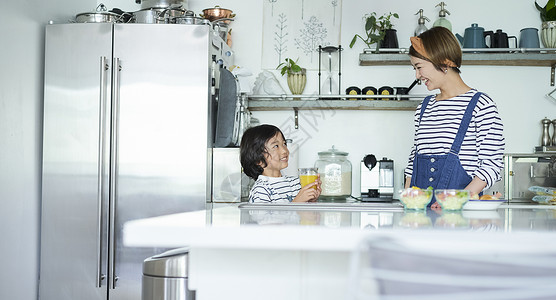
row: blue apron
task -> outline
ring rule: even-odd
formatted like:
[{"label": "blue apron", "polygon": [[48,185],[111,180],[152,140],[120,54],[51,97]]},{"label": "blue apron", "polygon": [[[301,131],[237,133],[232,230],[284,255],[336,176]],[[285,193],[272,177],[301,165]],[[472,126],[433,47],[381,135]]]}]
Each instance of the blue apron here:
[{"label": "blue apron", "polygon": [[[450,150],[448,154],[438,155],[431,155],[419,154],[416,148],[413,164],[413,170],[411,180],[411,186],[416,186],[423,189],[427,189],[430,185],[434,189],[463,189],[472,181],[472,177],[465,171],[458,157],[465,135],[472,117],[472,113],[481,94],[479,91],[472,98],[469,103],[464,114],[459,128]],[[423,101],[420,113],[420,120],[426,107],[432,96],[428,96]],[[435,200],[428,205],[430,206]]]}]

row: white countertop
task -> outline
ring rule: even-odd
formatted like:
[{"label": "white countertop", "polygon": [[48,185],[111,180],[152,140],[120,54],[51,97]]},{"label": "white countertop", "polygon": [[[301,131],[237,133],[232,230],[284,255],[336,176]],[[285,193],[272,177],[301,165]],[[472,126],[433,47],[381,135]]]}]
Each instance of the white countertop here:
[{"label": "white countertop", "polygon": [[513,238],[556,240],[556,210],[551,206],[529,205],[504,205],[496,211],[468,211],[444,213],[439,214],[431,211],[417,213],[404,211],[403,209],[362,211],[353,210],[343,211],[314,209],[310,210],[296,208],[279,210],[273,209],[240,209],[237,204],[221,204],[214,208],[201,211],[188,212],[126,222],[124,226],[124,242],[125,246],[148,247],[180,247],[272,249],[346,251],[354,249],[359,242],[369,234],[404,237],[409,237],[417,239],[458,235],[466,235],[480,239],[479,235],[496,235],[512,233]]}]

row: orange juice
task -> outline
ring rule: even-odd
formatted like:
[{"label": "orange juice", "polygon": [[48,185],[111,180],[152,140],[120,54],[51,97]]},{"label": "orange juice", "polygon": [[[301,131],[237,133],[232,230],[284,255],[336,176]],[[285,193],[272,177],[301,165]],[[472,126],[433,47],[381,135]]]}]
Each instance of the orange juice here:
[{"label": "orange juice", "polygon": [[[315,182],[313,181],[317,180],[317,175],[301,175],[299,176],[301,185],[303,187],[309,184]],[[312,187],[316,189],[316,186]]]}]

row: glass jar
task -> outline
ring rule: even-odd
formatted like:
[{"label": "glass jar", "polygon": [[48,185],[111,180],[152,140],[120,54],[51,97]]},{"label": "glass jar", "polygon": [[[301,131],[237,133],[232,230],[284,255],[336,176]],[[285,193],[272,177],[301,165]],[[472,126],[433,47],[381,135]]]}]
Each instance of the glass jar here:
[{"label": "glass jar", "polygon": [[352,166],[349,160],[347,159],[348,153],[346,152],[339,151],[333,147],[327,151],[318,152],[319,159],[315,163],[315,167],[317,168],[320,175],[322,192],[320,198],[325,199],[344,199],[351,196],[352,182]]}]

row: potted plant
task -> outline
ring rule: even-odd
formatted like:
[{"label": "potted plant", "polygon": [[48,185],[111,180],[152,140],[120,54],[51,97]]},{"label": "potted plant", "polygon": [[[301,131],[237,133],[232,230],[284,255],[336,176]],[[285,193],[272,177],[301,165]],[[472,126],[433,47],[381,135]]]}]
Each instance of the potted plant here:
[{"label": "potted plant", "polygon": [[285,61],[279,64],[276,69],[280,69],[281,75],[287,74],[287,83],[290,90],[294,95],[298,95],[302,94],[306,84],[306,69],[301,67],[297,64],[297,60],[295,61],[290,58],[286,58]]},{"label": "potted plant", "polygon": [[542,23],[541,32],[541,39],[543,43],[546,48],[556,48],[556,0],[548,0],[545,6],[541,7],[535,0],[535,7],[539,10]]},{"label": "potted plant", "polygon": [[398,14],[390,12],[377,18],[376,13],[372,12],[371,14],[367,14],[364,16],[365,20],[365,30],[366,38],[363,38],[360,34],[355,34],[349,46],[351,49],[359,37],[369,48],[376,43],[375,52],[378,52],[380,47],[389,48],[398,48],[397,36],[396,35],[396,30],[391,27],[395,26],[391,23],[391,18],[399,18]]}]

